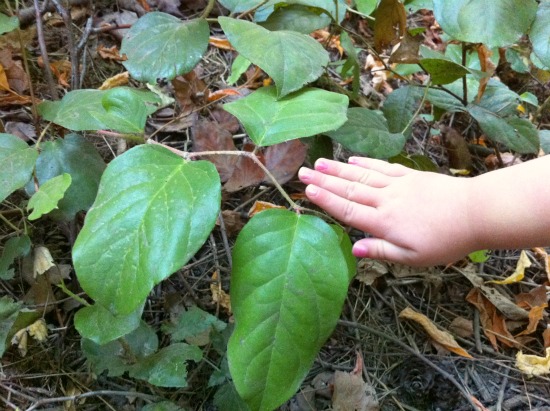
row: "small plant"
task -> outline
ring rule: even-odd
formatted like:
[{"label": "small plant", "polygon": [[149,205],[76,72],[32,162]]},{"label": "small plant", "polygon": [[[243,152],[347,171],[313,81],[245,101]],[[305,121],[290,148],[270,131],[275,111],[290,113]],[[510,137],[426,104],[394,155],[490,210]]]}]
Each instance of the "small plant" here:
[{"label": "small plant", "polygon": [[[71,221],[80,210],[88,210],[72,251],[74,269],[87,298],[73,319],[85,353],[94,371],[128,375],[162,387],[186,387],[186,361],[201,361],[203,352],[192,339],[203,332],[225,334],[228,325],[198,308],[181,315],[176,325],[165,326],[171,343],[160,350],[156,332],[141,319],[148,296],[155,286],[186,265],[208,239],[220,214],[222,183],[211,156],[247,156],[264,168],[257,156],[246,152],[180,152],[147,139],[144,132],[147,117],[163,106],[163,94],[120,86],[109,90],[72,90],[60,100],[43,102],[38,107],[42,118],[74,132],[105,132],[138,144],[106,165],[91,144],[77,133],[31,146],[11,134],[0,134],[0,201],[22,187],[30,194],[29,221],[48,213],[53,218]],[[315,86],[330,64],[330,53],[308,33],[329,24],[338,31],[349,7],[344,1],[321,0],[269,2],[224,0],[220,3],[233,14],[251,14],[253,21],[222,16],[216,20],[238,54],[233,66],[233,79],[253,64],[268,74],[274,83],[222,107],[239,119],[248,137],[260,148],[323,134],[356,153],[418,166],[427,160],[401,155],[415,121],[429,102],[434,116],[457,113],[470,116],[493,144],[505,146],[518,153],[536,153],[547,136],[519,106],[541,108],[531,95],[520,96],[492,78],[501,47],[515,54],[514,43],[528,32],[534,49],[530,60],[544,67],[550,66],[549,30],[550,10],[548,2],[506,0],[495,3],[483,0],[453,1],[433,0],[433,13],[446,34],[455,40],[443,53],[417,45],[406,25],[406,8],[423,2],[357,1],[355,13],[376,14],[375,45],[381,50],[400,41],[395,64],[384,63],[387,71],[425,72],[425,83],[410,83],[390,93],[381,110],[356,104],[359,84],[359,62],[352,36],[343,31],[340,38],[348,59],[338,62],[342,72],[353,77],[351,91],[338,93]],[[227,345],[228,373],[220,369],[217,382],[231,377],[237,392],[251,410],[274,410],[296,392],[338,320],[355,267],[350,240],[342,227],[293,202],[274,176],[267,170],[268,182],[276,186],[288,201],[287,210],[269,209],[254,216],[239,233],[232,252],[231,297],[235,326]],[[164,13],[150,12],[139,19],[123,38],[121,52],[129,58],[123,64],[134,79],[151,85],[192,71],[208,48],[210,29],[206,17],[184,21]],[[0,278],[10,278],[13,259],[30,252],[30,238],[24,233],[7,241],[0,263]],[[4,331],[12,326],[21,306],[3,297],[1,304]],[[0,33],[15,28],[13,19],[1,18]],[[306,16],[307,25],[297,26],[293,16]],[[220,396],[234,388],[222,385]]]}]

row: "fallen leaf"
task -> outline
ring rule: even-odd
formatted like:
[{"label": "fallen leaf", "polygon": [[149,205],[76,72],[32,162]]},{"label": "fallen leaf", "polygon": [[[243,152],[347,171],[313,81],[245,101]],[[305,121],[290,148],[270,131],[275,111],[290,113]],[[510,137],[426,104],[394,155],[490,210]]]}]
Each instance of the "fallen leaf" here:
[{"label": "fallen leaf", "polygon": [[212,299],[214,303],[218,303],[221,307],[225,309],[228,314],[232,314],[231,306],[230,295],[225,292],[221,287],[221,283],[219,281],[219,276],[216,270],[212,275],[212,281],[210,285],[211,295],[212,293]]},{"label": "fallen leaf", "polygon": [[[233,173],[223,187],[226,192],[234,192],[247,187],[260,184],[265,179],[265,173],[252,159],[243,156],[239,156]],[[244,144],[242,149],[245,151],[252,151],[256,146]],[[259,160],[263,162],[262,152],[260,151],[256,153]]]},{"label": "fallen leaf", "polygon": [[286,207],[275,205],[275,204],[259,200],[256,200],[253,205],[248,212],[248,215],[250,218],[259,213],[266,210],[275,208],[276,209],[286,209]]},{"label": "fallen leaf", "polygon": [[389,267],[384,263],[376,260],[366,259],[361,259],[357,265],[357,273],[355,277],[357,280],[363,283],[368,286],[372,285],[376,279],[389,273]]},{"label": "fallen leaf", "polygon": [[120,73],[110,78],[105,80],[101,86],[100,85],[99,90],[105,90],[110,89],[116,87],[127,85],[129,82],[129,72],[125,71],[127,72]]},{"label": "fallen leaf", "polygon": [[517,305],[528,310],[534,307],[540,306],[546,304],[548,301],[547,291],[548,281],[546,283],[536,287],[527,293],[520,293],[515,296],[515,300]]},{"label": "fallen leaf", "polygon": [[380,91],[387,83],[388,77],[388,72],[386,69],[386,67],[382,61],[372,54],[368,54],[366,60],[365,65],[365,69],[371,72],[372,78],[373,87],[376,91]]},{"label": "fallen leaf", "polygon": [[380,409],[374,388],[365,382],[362,377],[363,361],[362,357],[358,353],[355,367],[353,371],[349,373],[348,372],[336,371],[334,375],[333,393],[332,400],[332,409],[335,411],[377,411]]},{"label": "fallen leaf", "polygon": [[543,341],[545,349],[550,347],[550,328],[547,324],[547,328],[543,331]]},{"label": "fallen leaf", "polygon": [[473,288],[466,297],[466,300],[477,308],[479,312],[481,325],[484,333],[495,350],[498,351],[498,345],[497,340],[509,347],[514,347],[518,345],[506,326],[504,317],[499,314],[496,308],[491,302],[481,291],[479,288]]},{"label": "fallen leaf", "polygon": [[234,50],[230,43],[228,39],[223,38],[219,38],[211,36],[209,38],[209,44],[217,48],[230,51]]},{"label": "fallen leaf", "polygon": [[174,88],[175,97],[182,110],[182,114],[186,114],[190,113],[199,105],[203,106],[205,97],[208,90],[206,83],[199,78],[199,69],[197,66],[194,70],[182,76],[178,76],[171,81]]},{"label": "fallen leaf", "polygon": [[419,61],[419,47],[423,40],[423,35],[412,36],[407,30],[405,33],[397,49],[393,51],[388,61],[391,64],[399,63],[402,64],[417,64]]},{"label": "fallen leaf", "polygon": [[399,318],[402,318],[412,320],[420,324],[432,339],[437,343],[441,345],[448,350],[458,355],[468,358],[473,358],[468,352],[458,345],[453,336],[447,332],[440,330],[429,318],[422,314],[415,311],[408,307],[407,307],[399,313]]},{"label": "fallen leaf", "polygon": [[500,161],[496,154],[491,154],[486,157],[484,161],[485,164],[489,170],[495,170],[502,167],[508,167],[514,165],[521,164],[523,161],[516,155],[512,153],[506,152],[504,153],[500,153]]},{"label": "fallen leaf", "polygon": [[[307,155],[307,146],[297,139],[277,144],[267,147],[264,154],[265,158],[265,164],[267,168],[279,183],[283,184],[292,179],[300,167],[304,162]],[[272,183],[267,177],[263,182]]]},{"label": "fallen leaf", "polygon": [[550,257],[546,251],[542,248],[534,248],[533,250],[538,258],[542,260],[544,265],[548,280],[550,281]]},{"label": "fallen leaf", "polygon": [[233,88],[226,88],[228,89],[224,89],[218,90],[214,92],[208,93],[207,101],[212,102],[220,100],[229,96],[241,96],[241,94],[237,89]]},{"label": "fallen leaf", "polygon": [[34,125],[29,123],[17,121],[7,121],[4,127],[6,133],[13,134],[20,138],[24,141],[28,142],[32,140],[37,138],[36,131]]},{"label": "fallen leaf", "polygon": [[519,282],[524,279],[525,269],[531,267],[531,262],[528,257],[525,251],[522,250],[518,261],[514,273],[505,279],[501,280],[491,280],[486,283],[502,284],[500,285],[506,284],[510,284]]},{"label": "fallen leaf", "polygon": [[46,337],[47,337],[48,331],[45,320],[42,318],[40,318],[32,324],[27,327],[27,330],[30,336],[34,338],[36,341],[41,342],[45,341]]},{"label": "fallen leaf", "polygon": [[398,0],[382,0],[378,6],[375,15],[376,19],[376,23],[374,31],[374,46],[377,51],[380,52],[385,48],[391,45],[398,43],[406,31],[406,23],[407,17],[404,5]]},{"label": "fallen leaf", "polygon": [[540,376],[545,375],[550,373],[550,347],[545,350],[546,354],[545,357],[542,357],[534,355],[527,355],[520,351],[516,354],[516,367],[523,373],[529,376]]},{"label": "fallen leaf", "polygon": [[539,321],[542,321],[545,310],[549,305],[545,302],[543,305],[537,306],[532,308],[529,312],[529,321],[528,325],[525,330],[515,336],[518,337],[523,335],[527,335],[531,334],[536,331]]},{"label": "fallen leaf", "polygon": [[97,48],[97,51],[100,57],[105,60],[114,61],[118,61],[118,62],[127,60],[127,56],[121,56],[119,50],[116,46],[113,46],[108,48],[103,45],[99,45]]},{"label": "fallen leaf", "polygon": [[21,62],[13,59],[12,52],[9,48],[3,49],[0,46],[0,66],[2,66],[5,77],[5,81],[9,84],[8,88],[4,88],[5,86],[4,80],[0,80],[0,87],[6,90],[10,89],[19,95],[25,93],[29,88],[29,80]]},{"label": "fallen leaf", "polygon": [[337,50],[340,56],[344,55],[344,50],[341,44],[339,35],[336,35],[324,29],[319,29],[310,34],[312,37],[329,49]]},{"label": "fallen leaf", "polygon": [[14,336],[12,337],[11,344],[13,345],[17,345],[18,350],[21,356],[24,357],[26,356],[28,348],[28,336],[27,329],[25,328],[16,332]]},{"label": "fallen leaf", "polygon": [[43,246],[39,246],[34,249],[34,267],[33,274],[35,279],[37,275],[41,275],[43,274],[52,267],[56,266],[55,265],[53,258],[48,248]]},{"label": "fallen leaf", "polygon": [[473,324],[472,320],[467,319],[463,317],[455,317],[449,326],[449,331],[458,336],[464,338],[468,338],[472,336],[474,331],[473,330]]},{"label": "fallen leaf", "polygon": [[215,108],[217,109],[212,110],[210,114],[215,121],[219,126],[233,134],[237,133],[240,129],[240,124],[235,116],[224,110],[220,108]]},{"label": "fallen leaf", "polygon": [[6,73],[5,72],[4,68],[1,64],[0,66],[0,89],[6,91],[11,91],[10,85],[9,85]]},{"label": "fallen leaf", "polygon": [[484,93],[488,83],[495,71],[496,67],[494,63],[492,62],[491,57],[493,53],[484,44],[479,44],[476,48],[481,67],[481,71],[488,75],[481,78],[480,77],[478,90],[476,98],[476,102],[479,103]]},{"label": "fallen leaf", "polygon": [[[471,170],[473,167],[473,162],[468,145],[465,139],[458,131],[451,127],[443,126],[441,129],[441,134],[448,156],[450,168],[457,170]],[[466,171],[468,175],[470,171]]]},{"label": "fallen leaf", "polygon": [[[19,94],[6,94],[4,95],[0,95],[0,107],[18,106],[23,105],[30,104],[33,102],[32,101],[31,97],[18,95]],[[38,100],[37,103],[39,102]]]},{"label": "fallen leaf", "polygon": [[233,236],[241,231],[245,224],[241,217],[241,213],[236,211],[230,210],[223,210],[222,215],[223,221],[226,232],[229,237]]}]

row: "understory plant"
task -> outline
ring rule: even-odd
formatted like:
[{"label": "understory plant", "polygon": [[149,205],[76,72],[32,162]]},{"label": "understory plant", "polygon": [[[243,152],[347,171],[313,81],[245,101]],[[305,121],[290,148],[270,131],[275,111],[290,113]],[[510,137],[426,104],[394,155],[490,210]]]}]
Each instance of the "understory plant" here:
[{"label": "understory plant", "polygon": [[[235,329],[199,308],[189,310],[164,328],[171,342],[160,349],[156,330],[141,320],[148,296],[154,287],[185,266],[209,238],[220,215],[222,182],[214,164],[203,157],[240,155],[250,157],[262,168],[261,159],[247,152],[180,152],[148,138],[144,131],[148,117],[171,101],[156,88],[117,87],[107,90],[82,89],[68,92],[60,101],[46,101],[37,106],[42,119],[71,131],[62,138],[54,135],[31,146],[11,134],[0,134],[0,201],[23,187],[30,196],[28,220],[49,216],[60,221],[70,221],[82,210],[88,211],[71,253],[74,269],[87,298],[77,297],[82,305],[73,318],[82,339],[81,347],[94,371],[134,377],[162,387],[186,387],[188,361],[201,362],[203,353],[195,337],[205,333],[217,334],[223,363],[210,380],[223,396],[234,388],[242,399],[225,409],[273,410],[295,394],[321,348],[336,326],[355,267],[350,240],[343,227],[293,201],[268,171],[268,183],[275,185],[288,202],[286,210],[270,209],[256,214],[241,230],[233,247],[230,292]],[[133,25],[122,41],[121,53],[127,57],[123,64],[134,80],[152,86],[192,71],[207,51],[212,24],[219,26],[236,52],[230,80],[236,82],[251,64],[260,67],[274,82],[222,107],[238,118],[248,138],[259,148],[324,134],[352,152],[430,169],[430,161],[402,154],[415,122],[428,106],[433,119],[455,114],[467,116],[495,147],[505,147],[519,154],[535,154],[548,140],[548,132],[539,130],[535,123],[543,107],[532,94],[519,95],[492,77],[501,50],[522,70],[520,63],[535,64],[543,71],[550,66],[550,1],[525,0],[396,1],[357,0],[353,8],[343,1],[321,0],[219,0],[233,17],[182,19],[160,12],[148,12]],[[359,48],[369,48],[391,72],[407,83],[389,94],[380,110],[359,101]],[[406,9],[430,8],[450,42],[443,53],[419,44],[420,31],[407,27]],[[135,145],[107,165],[82,132],[99,132],[130,141]],[[31,246],[28,234],[15,235],[5,244],[0,267],[0,278],[11,278],[13,259],[29,252]],[[308,34],[329,25],[338,36],[348,58],[333,62],[327,49]],[[346,12],[375,21],[374,45],[345,30]],[[329,91],[319,86],[330,68],[352,79],[349,90]],[[3,299],[1,309],[5,314],[3,341],[16,319],[20,304]],[[516,43],[528,33],[532,45],[528,56]],[[2,33],[16,28],[16,22],[0,19]],[[424,82],[410,79],[412,73],[423,73]]]}]

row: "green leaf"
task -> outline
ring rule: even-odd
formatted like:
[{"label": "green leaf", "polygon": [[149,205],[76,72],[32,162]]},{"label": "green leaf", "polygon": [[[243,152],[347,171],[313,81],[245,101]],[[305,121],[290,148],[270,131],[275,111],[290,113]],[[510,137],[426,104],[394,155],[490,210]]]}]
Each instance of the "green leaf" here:
[{"label": "green leaf", "polygon": [[133,331],[140,325],[140,321],[143,310],[144,302],[142,302],[135,311],[128,314],[120,315],[114,315],[107,309],[99,304],[83,307],[75,315],[75,327],[81,336],[99,345],[105,344],[125,335]]},{"label": "green leaf", "polygon": [[[267,3],[258,8],[254,16],[255,22],[265,22],[272,13],[282,8],[297,6],[302,6],[308,8],[313,12],[320,16],[325,14],[329,19],[329,23],[331,19],[340,23],[345,17],[347,9],[347,3],[343,0],[288,0],[284,1],[278,0],[268,0]],[[306,24],[312,24],[311,22]],[[301,29],[299,32],[303,32]]]},{"label": "green leaf", "polygon": [[8,280],[14,277],[14,270],[9,267],[14,263],[15,259],[26,255],[30,252],[31,244],[29,236],[25,234],[18,237],[13,237],[7,240],[4,246],[0,260],[0,280]]},{"label": "green leaf", "polygon": [[232,13],[230,14],[241,13],[250,10],[262,4],[264,0],[221,0],[218,2]]},{"label": "green leaf", "polygon": [[218,411],[250,411],[250,409],[246,403],[242,399],[237,392],[233,383],[229,382],[222,385],[215,393],[213,403],[218,407]]},{"label": "green leaf", "polygon": [[206,345],[209,341],[209,335],[212,330],[221,331],[226,328],[227,324],[205,311],[195,306],[182,313],[177,319],[175,324],[167,324],[162,327],[163,332],[171,335],[171,341],[184,341],[194,345]]},{"label": "green leaf", "polygon": [[19,19],[15,16],[8,16],[2,13],[0,13],[0,35],[14,30],[19,27]]},{"label": "green leaf", "polygon": [[466,67],[451,61],[444,59],[437,59],[425,58],[420,60],[420,63],[425,70],[429,73],[431,82],[435,85],[442,85],[454,82],[456,80],[461,78],[471,72]]},{"label": "green leaf", "polygon": [[378,4],[378,0],[356,0],[355,2],[357,10],[361,13],[366,15],[370,15],[376,8]]},{"label": "green leaf", "polygon": [[426,98],[430,103],[436,107],[440,108],[450,113],[465,111],[466,109],[460,100],[455,97],[447,92],[443,90],[435,88],[430,88],[427,93]]},{"label": "green leaf", "polygon": [[309,36],[291,31],[278,31],[272,32],[254,23],[220,16],[218,20],[230,42],[239,53],[266,72],[275,82],[278,99],[301,88],[304,84],[314,81],[323,73],[324,68],[329,62],[328,52],[315,40]]},{"label": "green leaf", "polygon": [[141,408],[140,411],[186,411],[185,409],[172,402],[168,401],[163,401],[161,402],[148,404]]},{"label": "green leaf", "polygon": [[537,11],[537,2],[533,0],[456,0],[452,1],[444,0],[433,0],[434,14],[443,31],[458,40],[473,43],[483,43],[490,47],[500,47],[513,44],[524,34],[528,31]]},{"label": "green leaf", "polygon": [[[154,92],[138,90],[126,87],[120,87],[109,90],[76,90],[65,94],[60,102],[43,102],[38,106],[39,112],[45,120],[51,121],[70,130],[79,131],[108,129],[126,133],[143,132],[143,127],[137,131],[137,123],[141,124],[143,111],[142,105],[146,106],[144,112],[148,115],[157,110],[160,103],[159,97]],[[126,111],[118,106],[127,104],[140,112],[135,115],[130,113],[133,119],[129,122],[122,117]]]},{"label": "green leaf", "polygon": [[542,1],[539,5],[534,22],[531,28],[529,35],[533,48],[534,52],[544,65],[550,68],[550,2],[546,1]]},{"label": "green leaf", "polygon": [[71,184],[71,175],[64,173],[45,182],[39,189],[30,199],[27,208],[28,211],[33,209],[33,212],[29,215],[28,219],[32,221],[37,219],[55,209],[56,209],[58,204]]},{"label": "green leaf", "polygon": [[233,252],[233,270],[231,280],[231,293],[235,322],[235,329],[228,343],[228,357],[231,374],[238,392],[252,410],[273,410],[294,394],[309,370],[319,350],[332,332],[339,317],[351,276],[351,271],[355,272],[354,260],[344,254],[350,251],[334,229],[317,217],[297,214],[284,210],[271,209],[255,215],[239,234]]},{"label": "green leaf", "polygon": [[224,105],[224,109],[238,118],[253,141],[260,146],[267,146],[298,138],[311,136],[333,130],[341,126],[346,120],[346,112],[349,99],[344,95],[313,88],[305,88],[278,101],[275,87],[262,87],[246,97]]},{"label": "green leaf", "polygon": [[159,79],[171,80],[177,76],[191,71],[198,63],[207,50],[210,30],[208,24],[205,19],[196,19],[183,21],[169,14],[158,12],[150,12],[141,17],[130,29],[123,38],[120,53],[126,55],[128,59],[122,63],[130,73],[132,77],[140,81],[156,84]]},{"label": "green leaf", "polygon": [[182,388],[187,386],[187,373],[186,362],[191,361],[199,362],[202,358],[202,352],[198,347],[182,343],[176,343],[162,349],[154,354],[139,360],[130,370],[130,377],[146,380],[153,385],[164,387],[175,387]]},{"label": "green leaf", "polygon": [[22,305],[23,304],[14,302],[11,298],[5,296],[0,298],[0,358],[1,358],[6,348],[6,341],[10,332],[10,331],[18,316],[19,311]]},{"label": "green leaf", "polygon": [[546,155],[550,154],[550,130],[539,130],[540,143],[541,147],[541,148]]},{"label": "green leaf", "polygon": [[92,298],[115,314],[129,314],[139,306],[154,286],[183,266],[203,244],[213,228],[220,209],[221,195],[221,184],[214,165],[206,161],[187,161],[160,146],[141,145],[131,149],[111,162],[103,174],[96,200],[86,217],[85,223],[73,247],[73,261],[81,286]]},{"label": "green leaf", "polygon": [[395,90],[389,94],[382,108],[383,112],[388,124],[388,130],[393,133],[402,133],[408,137],[412,132],[412,123],[411,121],[417,110],[425,91],[426,90],[419,87],[403,86]]},{"label": "green leaf", "polygon": [[352,83],[353,97],[357,97],[359,93],[360,83],[360,72],[361,68],[360,65],[357,51],[348,34],[344,30],[340,36],[340,41],[342,46],[346,52],[348,56],[345,66],[350,66],[352,73],[353,78]]},{"label": "green leaf", "polygon": [[307,6],[296,4],[292,4],[287,6],[277,7],[274,12],[270,14],[266,21],[258,23],[263,27],[270,31],[283,30],[293,31],[304,34],[308,34],[314,31],[328,26],[332,19],[326,14],[317,9]]},{"label": "green leaf", "polygon": [[521,97],[499,81],[495,81],[491,80],[488,85],[481,99],[478,104],[488,110],[498,114],[500,116],[518,115],[517,107],[521,102]]},{"label": "green leaf", "polygon": [[147,117],[147,109],[144,102],[135,98],[131,89],[118,87],[107,91],[102,98],[101,103],[107,114],[117,125],[117,130],[129,133],[138,133],[143,132]]},{"label": "green leaf", "polygon": [[[124,341],[131,350],[131,353],[127,353],[119,340],[114,341],[101,345],[87,338],[82,338],[81,343],[81,348],[93,372],[98,375],[107,370],[107,375],[114,377],[121,375],[130,370],[132,366],[130,359],[132,355],[138,358],[146,357],[157,351],[158,345],[158,339],[155,331],[144,322],[141,322],[135,330],[123,337]],[[110,328],[117,325],[108,323]]]},{"label": "green leaf", "polygon": [[232,64],[231,69],[231,74],[227,80],[227,83],[230,85],[234,84],[238,81],[242,74],[244,74],[248,68],[252,63],[239,54],[235,59]]},{"label": "green leaf", "polygon": [[468,111],[475,119],[488,138],[494,141],[499,142],[511,149],[519,153],[525,154],[530,153],[537,153],[540,145],[538,133],[534,125],[527,119],[511,116],[503,117],[477,104],[469,104]]},{"label": "green leaf", "polygon": [[410,155],[400,154],[389,159],[388,158],[388,162],[400,164],[413,169],[421,171],[426,171],[437,172],[438,167],[429,157],[422,155]]},{"label": "green leaf", "polygon": [[400,153],[405,144],[406,138],[402,133],[391,133],[388,129],[388,125],[386,119],[380,112],[363,108],[350,108],[348,111],[348,121],[341,127],[337,130],[325,133],[333,139],[341,144],[345,147],[354,152],[376,158],[388,158]]},{"label": "green leaf", "polygon": [[[36,163],[36,176],[40,187],[53,178],[66,173],[70,175],[72,181],[62,200],[58,204],[58,209],[52,211],[49,216],[58,220],[72,220],[78,211],[89,210],[96,196],[101,176],[106,166],[102,158],[93,144],[77,134],[69,134],[65,138],[46,142],[41,144],[41,152]],[[27,194],[32,195],[35,191],[34,183],[30,182],[26,187]]]},{"label": "green leaf", "polygon": [[0,133],[0,203],[12,193],[18,189],[22,188],[30,179],[34,165],[38,156],[38,151],[33,147],[31,147],[21,139],[11,134]]},{"label": "green leaf", "polygon": [[480,251],[476,251],[469,254],[468,257],[473,263],[483,263],[487,261],[489,259],[490,255],[490,250],[478,250]]}]

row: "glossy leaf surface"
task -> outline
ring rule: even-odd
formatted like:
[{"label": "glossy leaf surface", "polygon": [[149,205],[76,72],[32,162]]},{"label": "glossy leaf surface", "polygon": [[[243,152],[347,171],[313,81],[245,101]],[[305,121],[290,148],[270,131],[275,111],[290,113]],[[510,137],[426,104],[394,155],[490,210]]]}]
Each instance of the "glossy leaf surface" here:
[{"label": "glossy leaf surface", "polygon": [[5,198],[16,190],[21,188],[30,180],[32,171],[38,156],[38,151],[16,136],[10,134],[0,133],[0,201],[3,201]]},{"label": "glossy leaf surface", "polygon": [[150,12],[141,17],[131,28],[123,39],[120,52],[127,55],[128,60],[122,63],[135,79],[155,85],[160,78],[170,80],[181,74],[185,74],[191,71],[197,64],[205,53],[208,46],[209,32],[208,23],[203,19],[198,19],[183,21],[169,14],[158,12]]},{"label": "glossy leaf surface", "polygon": [[311,136],[333,130],[341,126],[347,119],[346,114],[348,102],[348,98],[344,95],[313,88],[306,88],[284,98],[278,100],[275,86],[261,88],[248,96],[231,103],[225,104],[224,109],[238,118],[253,141],[260,146],[267,146],[298,138]]},{"label": "glossy leaf surface", "polygon": [[309,36],[293,31],[270,31],[254,23],[220,16],[219,22],[232,45],[247,59],[265,71],[275,82],[278,99],[317,79],[322,73],[329,60],[329,55],[319,43]]},{"label": "glossy leaf surface", "polygon": [[71,183],[71,175],[65,173],[46,181],[31,198],[28,203],[27,210],[33,210],[29,217],[28,217],[30,221],[37,219],[55,209],[69,187]]},{"label": "glossy leaf surface", "polygon": [[318,351],[334,329],[346,295],[349,282],[355,271],[355,260],[351,254],[351,243],[343,232],[330,226],[317,217],[296,214],[287,210],[271,209],[255,215],[238,236],[233,253],[233,270],[231,280],[231,296],[236,327],[227,347],[230,370],[238,392],[253,410],[273,410],[294,394],[311,366]]},{"label": "glossy leaf surface", "polygon": [[546,67],[550,67],[550,2],[546,1],[542,1],[539,5],[534,23],[531,29],[529,36],[533,45],[533,50],[538,57]]},{"label": "glossy leaf surface", "polygon": [[154,286],[180,268],[191,258],[205,241],[213,227],[220,209],[221,190],[219,177],[212,163],[204,161],[189,162],[161,147],[142,145],[128,151],[111,162],[103,174],[95,203],[87,215],[84,226],[77,239],[73,249],[73,259],[76,272],[82,287],[92,298],[115,314],[129,314],[139,306]]}]

